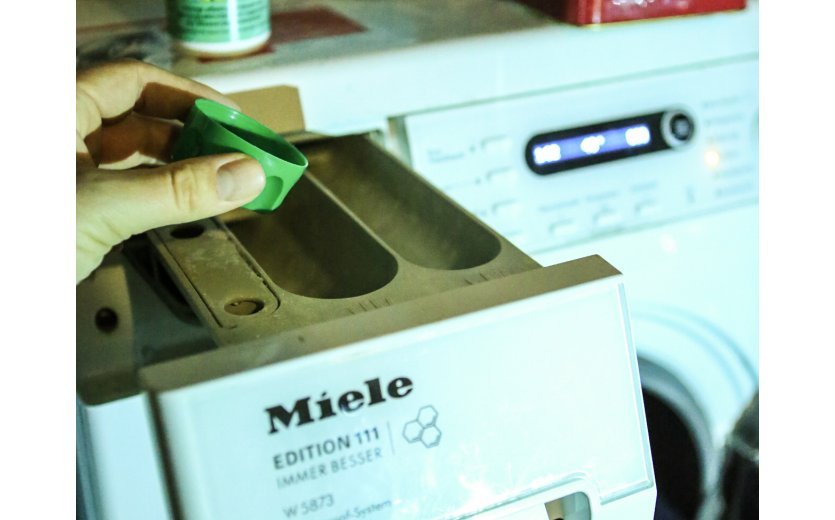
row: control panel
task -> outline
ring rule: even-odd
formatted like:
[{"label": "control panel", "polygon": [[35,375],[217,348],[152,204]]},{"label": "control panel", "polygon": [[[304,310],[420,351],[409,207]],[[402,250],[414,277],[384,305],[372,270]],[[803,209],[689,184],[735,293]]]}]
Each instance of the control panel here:
[{"label": "control panel", "polygon": [[757,138],[758,113],[756,56],[730,61],[607,81],[552,91],[404,116],[398,127],[414,168],[446,193],[527,252],[533,253],[632,228],[636,228],[757,200],[758,195]]}]

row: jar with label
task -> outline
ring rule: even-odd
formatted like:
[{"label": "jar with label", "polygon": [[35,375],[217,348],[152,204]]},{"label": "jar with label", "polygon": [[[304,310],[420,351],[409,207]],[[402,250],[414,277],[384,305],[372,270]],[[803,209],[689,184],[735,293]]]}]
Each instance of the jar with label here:
[{"label": "jar with label", "polygon": [[250,53],[262,47],[270,38],[270,0],[167,0],[168,28],[178,47],[187,53],[200,56],[229,57]]}]

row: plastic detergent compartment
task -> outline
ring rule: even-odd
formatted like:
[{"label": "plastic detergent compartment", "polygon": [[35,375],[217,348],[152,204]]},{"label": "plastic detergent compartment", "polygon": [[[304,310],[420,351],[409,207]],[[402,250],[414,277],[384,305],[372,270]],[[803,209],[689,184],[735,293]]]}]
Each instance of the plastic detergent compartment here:
[{"label": "plastic detergent compartment", "polygon": [[236,212],[219,218],[152,231],[150,238],[169,274],[220,347],[358,313],[540,267],[534,261],[461,208],[363,135],[312,140],[297,145],[310,161],[310,167],[277,210],[271,213]]},{"label": "plastic detergent compartment", "polygon": [[210,331],[218,346],[230,345],[379,308],[539,267],[533,260],[470,215],[365,136],[315,139],[296,145],[310,160],[310,167],[277,210],[271,213],[239,212],[186,225],[163,227],[151,233],[151,240],[171,276],[194,311]]},{"label": "plastic detergent compartment", "polygon": [[[412,327],[485,306],[488,298],[512,299],[527,294],[516,285],[504,294],[490,290],[475,299],[459,292],[525,273],[535,278],[541,266],[363,135],[331,138],[318,138],[295,144],[310,159],[310,167],[277,210],[268,214],[238,210],[222,216],[184,224],[161,227],[131,241],[98,275],[80,286],[91,301],[108,300],[107,305],[89,309],[97,321],[82,324],[84,335],[96,338],[80,351],[84,369],[79,378],[91,402],[137,391],[136,370],[220,349],[242,352],[234,367],[268,362],[282,352],[298,349],[299,356],[310,352],[311,331],[339,329],[332,341],[340,343]],[[115,332],[103,330],[99,313],[105,306],[120,320]],[[583,281],[574,276],[575,268],[565,267],[559,280],[548,281],[566,286]],[[270,339],[255,359],[237,347]],[[126,330],[136,337],[115,348],[103,347]],[[124,292],[138,302],[135,309],[106,295]],[[579,271],[583,279],[600,275],[593,261]],[[429,300],[448,293],[455,303],[438,306]],[[527,292],[545,290],[539,282],[532,283]]]},{"label": "plastic detergent compartment", "polygon": [[397,271],[397,263],[394,257],[371,236],[310,178],[302,177],[284,202],[275,212],[227,223],[228,228],[252,256],[272,281],[281,288],[297,295],[326,299],[351,297],[369,293],[386,285],[393,279]]},{"label": "plastic detergent compartment", "polygon": [[370,146],[360,135],[301,146],[310,163],[309,172],[349,207],[352,212],[404,259],[423,267],[449,270],[470,268],[485,264],[497,256],[502,248],[499,239],[452,202],[407,169],[393,157],[375,146]]}]

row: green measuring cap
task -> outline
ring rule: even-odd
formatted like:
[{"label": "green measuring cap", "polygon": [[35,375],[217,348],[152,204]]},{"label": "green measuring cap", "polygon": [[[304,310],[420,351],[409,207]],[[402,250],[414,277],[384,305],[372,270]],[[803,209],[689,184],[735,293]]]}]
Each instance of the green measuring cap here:
[{"label": "green measuring cap", "polygon": [[254,211],[267,212],[275,210],[281,203],[308,166],[308,160],[298,149],[267,127],[253,119],[225,105],[206,99],[198,99],[188,115],[181,134],[174,147],[172,157],[174,161],[201,156],[234,152],[240,152],[251,156],[260,163],[266,175],[265,187],[257,197],[243,207]]}]

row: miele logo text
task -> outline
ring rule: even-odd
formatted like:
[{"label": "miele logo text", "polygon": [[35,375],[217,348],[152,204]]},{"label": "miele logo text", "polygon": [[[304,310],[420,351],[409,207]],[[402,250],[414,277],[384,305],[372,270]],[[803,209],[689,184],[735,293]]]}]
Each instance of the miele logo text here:
[{"label": "miele logo text", "polygon": [[[270,407],[265,410],[268,415],[270,425],[269,434],[277,433],[281,424],[288,430],[291,426],[299,426],[336,416],[339,411],[346,413],[353,413],[365,406],[372,406],[386,401],[379,377],[364,382],[365,388],[361,390],[350,390],[342,394],[336,401],[337,409],[335,409],[333,400],[324,391],[316,402],[318,409],[318,416],[314,417],[311,412],[310,400],[313,398],[309,396],[298,399],[290,410],[281,405]],[[393,399],[398,399],[406,396],[412,391],[413,385],[412,381],[406,377],[397,377],[389,382],[386,386],[386,394]]]}]

